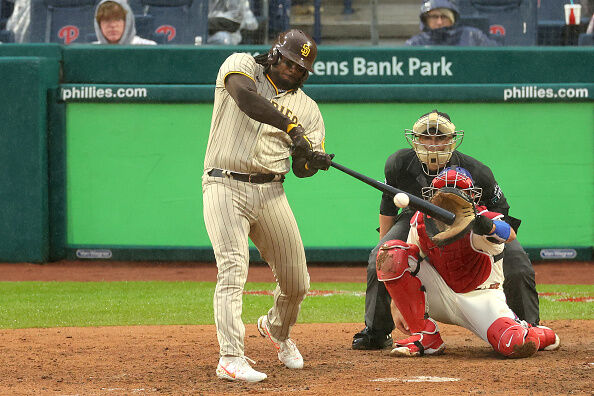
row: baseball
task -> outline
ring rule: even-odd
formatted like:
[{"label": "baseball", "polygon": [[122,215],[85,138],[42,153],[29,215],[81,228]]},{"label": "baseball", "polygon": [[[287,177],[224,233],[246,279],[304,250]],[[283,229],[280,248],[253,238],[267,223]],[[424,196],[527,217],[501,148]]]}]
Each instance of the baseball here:
[{"label": "baseball", "polygon": [[408,206],[409,204],[409,197],[407,194],[403,193],[397,193],[394,197],[393,201],[396,206],[400,208],[404,208]]}]

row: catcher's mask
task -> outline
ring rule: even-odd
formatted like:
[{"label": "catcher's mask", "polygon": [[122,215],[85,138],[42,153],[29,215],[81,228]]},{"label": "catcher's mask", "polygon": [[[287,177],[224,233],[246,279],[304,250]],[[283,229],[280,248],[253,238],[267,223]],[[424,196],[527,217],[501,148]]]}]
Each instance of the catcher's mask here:
[{"label": "catcher's mask", "polygon": [[405,136],[408,142],[414,150],[417,156],[423,165],[423,170],[427,175],[436,176],[443,167],[447,164],[451,157],[454,150],[463,142],[464,131],[459,130],[455,130],[455,125],[452,123],[448,114],[434,110],[431,112],[423,115],[414,124],[412,129],[405,129]]},{"label": "catcher's mask", "polygon": [[474,186],[474,183],[470,172],[464,168],[453,166],[455,167],[448,167],[443,170],[433,179],[430,187],[422,187],[422,195],[424,199],[430,201],[438,190],[444,187],[451,187],[459,190],[466,195],[469,200],[475,204],[478,204],[482,196],[482,188]]},{"label": "catcher's mask", "polygon": [[275,66],[280,60],[281,55],[300,66],[306,70],[303,77],[299,83],[299,87],[303,85],[310,73],[313,73],[313,64],[317,55],[317,46],[314,40],[306,33],[297,29],[293,29],[280,33],[268,54],[268,63]]}]

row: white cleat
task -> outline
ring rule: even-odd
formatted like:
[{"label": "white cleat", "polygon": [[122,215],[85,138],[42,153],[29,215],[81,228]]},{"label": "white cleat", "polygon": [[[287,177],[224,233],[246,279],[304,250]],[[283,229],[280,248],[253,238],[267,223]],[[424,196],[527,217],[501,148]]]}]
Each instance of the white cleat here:
[{"label": "white cleat", "polygon": [[217,377],[233,381],[243,380],[249,382],[259,382],[267,378],[266,374],[255,370],[251,367],[247,360],[255,364],[255,361],[244,356],[243,357],[229,356],[225,356],[220,358],[216,371]]},{"label": "white cleat", "polygon": [[295,344],[290,338],[284,341],[279,341],[272,336],[269,331],[267,321],[267,316],[265,315],[259,318],[257,324],[258,329],[261,335],[268,338],[273,344],[277,350],[279,359],[288,369],[302,369],[304,365],[303,358]]}]

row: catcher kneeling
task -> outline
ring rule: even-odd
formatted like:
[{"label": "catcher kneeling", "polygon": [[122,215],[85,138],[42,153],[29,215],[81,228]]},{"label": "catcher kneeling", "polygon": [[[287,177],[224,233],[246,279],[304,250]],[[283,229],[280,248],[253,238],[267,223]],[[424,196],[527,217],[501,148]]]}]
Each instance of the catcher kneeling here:
[{"label": "catcher kneeling", "polygon": [[507,305],[502,287],[504,279],[502,265],[504,243],[514,240],[516,235],[513,229],[502,220],[503,215],[488,211],[484,206],[476,206],[482,191],[475,187],[469,172],[462,168],[445,168],[432,182],[431,187],[423,188],[423,197],[436,205],[453,212],[456,216],[454,224],[449,226],[419,212],[413,216],[407,242],[396,240],[386,242],[379,250],[377,260],[378,279],[383,282],[391,297],[393,318],[397,328],[411,337],[395,342],[391,356],[417,356],[442,354],[445,348],[436,321],[462,326],[489,343],[498,353],[511,358],[529,357],[539,350],[554,350],[559,348],[560,340],[552,329],[542,326],[532,326],[518,319]]}]

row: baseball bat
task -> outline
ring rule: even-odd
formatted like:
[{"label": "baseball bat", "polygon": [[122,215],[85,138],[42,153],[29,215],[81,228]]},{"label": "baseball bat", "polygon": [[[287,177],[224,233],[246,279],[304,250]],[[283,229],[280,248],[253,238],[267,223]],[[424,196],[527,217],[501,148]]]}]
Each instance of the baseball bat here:
[{"label": "baseball bat", "polygon": [[456,215],[448,211],[427,201],[386,184],[378,181],[362,174],[337,163],[332,160],[331,166],[377,189],[381,191],[395,195],[398,193],[403,193],[408,195],[410,201],[409,206],[416,210],[420,211],[440,221],[449,225],[453,224]]}]

